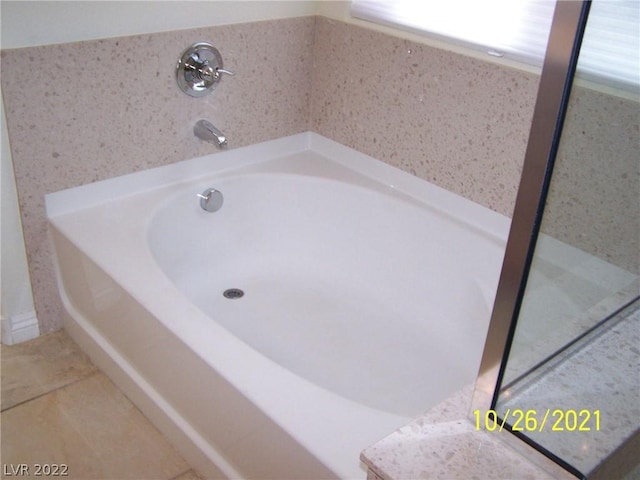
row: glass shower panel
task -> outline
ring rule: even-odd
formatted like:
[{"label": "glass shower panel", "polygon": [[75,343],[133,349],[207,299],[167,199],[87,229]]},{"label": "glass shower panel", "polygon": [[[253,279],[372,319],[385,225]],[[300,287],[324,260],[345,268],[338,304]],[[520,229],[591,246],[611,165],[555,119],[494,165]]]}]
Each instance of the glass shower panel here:
[{"label": "glass shower panel", "polygon": [[[506,423],[577,474],[588,475],[620,444],[640,429],[640,275],[640,113],[638,87],[623,91],[578,80],[573,85],[529,274],[495,409]],[[584,45],[591,33],[587,22]]]},{"label": "glass shower panel", "polygon": [[509,384],[533,369],[566,345],[589,330],[638,294],[638,275],[640,271],[640,221],[639,138],[638,129],[639,105],[637,99],[622,98],[578,83],[573,87],[538,238],[503,384]]}]

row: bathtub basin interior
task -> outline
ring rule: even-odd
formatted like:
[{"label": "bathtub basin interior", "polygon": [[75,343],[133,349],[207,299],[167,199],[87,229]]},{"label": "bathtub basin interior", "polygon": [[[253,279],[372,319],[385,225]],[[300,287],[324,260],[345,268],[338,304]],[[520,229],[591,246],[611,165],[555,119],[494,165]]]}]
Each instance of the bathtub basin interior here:
[{"label": "bathtub basin interior", "polygon": [[[223,476],[246,478],[283,475],[365,477],[359,458],[360,451],[474,380],[481,354],[504,251],[509,221],[503,216],[318,135],[306,133],[47,195],[47,208],[57,261],[59,289],[67,314],[67,330],[104,365],[111,363],[133,398],[145,397],[165,434],[188,438],[188,459],[201,457],[215,465]],[[200,208],[197,195],[212,186],[222,192],[225,204],[214,214]],[[242,298],[226,298],[225,290],[242,289]]]},{"label": "bathtub basin interior", "polygon": [[[469,243],[469,229],[407,201],[401,195],[330,179],[271,172],[247,174],[220,179],[215,185],[225,196],[224,208],[212,215],[194,207],[193,191],[173,195],[154,213],[149,226],[149,246],[159,266],[186,298],[244,342],[284,368],[328,390],[369,407],[408,417],[417,416],[426,405],[439,400],[442,390],[451,393],[474,378],[477,366],[467,359],[479,356],[486,325],[485,320],[465,321],[478,315],[488,319],[493,284],[482,284],[481,275],[499,264],[500,247]],[[427,368],[438,363],[453,345],[464,353],[448,358],[448,368]],[[226,298],[225,290],[243,291],[242,298]],[[185,239],[167,241],[178,232],[189,232]]]}]

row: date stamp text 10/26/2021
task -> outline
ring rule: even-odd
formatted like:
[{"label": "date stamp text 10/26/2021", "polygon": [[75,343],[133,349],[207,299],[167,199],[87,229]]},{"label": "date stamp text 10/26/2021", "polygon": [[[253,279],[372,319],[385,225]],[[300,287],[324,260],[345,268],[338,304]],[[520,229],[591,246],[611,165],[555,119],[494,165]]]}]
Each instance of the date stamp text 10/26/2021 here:
[{"label": "date stamp text 10/26/2021", "polygon": [[65,464],[43,464],[9,463],[7,464],[3,464],[3,470],[2,472],[4,477],[65,477],[69,475],[69,467]]},{"label": "date stamp text 10/26/2021", "polygon": [[474,410],[474,414],[476,430],[484,429],[488,431],[502,431],[505,426],[515,432],[541,432],[545,431],[554,432],[581,432],[600,431],[600,410],[552,409],[543,410],[527,409],[508,409],[501,414],[495,410]]}]

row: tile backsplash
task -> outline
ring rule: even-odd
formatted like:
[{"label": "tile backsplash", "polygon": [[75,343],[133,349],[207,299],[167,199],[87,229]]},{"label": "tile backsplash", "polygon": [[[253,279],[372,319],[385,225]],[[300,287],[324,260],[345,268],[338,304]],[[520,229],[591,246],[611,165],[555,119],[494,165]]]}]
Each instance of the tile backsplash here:
[{"label": "tile backsplash", "polygon": [[[226,134],[231,148],[311,130],[387,162],[507,215],[511,215],[518,186],[539,79],[536,75],[419,44],[323,17],[303,17],[2,51],[2,87],[35,302],[42,333],[58,329],[62,319],[46,228],[43,194],[217,151],[214,147],[193,137],[192,126],[201,117],[209,120]],[[198,41],[211,41],[222,52],[225,68],[238,72],[235,77],[225,77],[212,95],[193,99],[177,89],[174,70],[178,57],[186,47]]]},{"label": "tile backsplash", "polygon": [[637,100],[617,97],[575,84],[572,91],[553,173],[549,195],[541,228],[555,237],[635,274],[640,274],[640,106]]},{"label": "tile backsplash", "polygon": [[319,18],[316,26],[315,63],[312,103],[312,124],[315,131],[409,172],[506,215],[511,216],[521,171],[539,79],[536,75],[486,62],[325,18]]}]

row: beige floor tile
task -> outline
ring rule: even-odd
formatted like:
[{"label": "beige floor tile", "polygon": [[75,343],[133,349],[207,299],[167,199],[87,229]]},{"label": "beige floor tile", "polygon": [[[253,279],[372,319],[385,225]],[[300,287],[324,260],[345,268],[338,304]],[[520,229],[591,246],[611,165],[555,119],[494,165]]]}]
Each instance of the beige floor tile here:
[{"label": "beige floor tile", "polygon": [[180,475],[174,479],[172,480],[204,480],[203,477],[199,476],[194,470],[188,470],[190,471],[183,473],[185,474]]},{"label": "beige floor tile", "polygon": [[51,463],[68,465],[68,477],[79,479],[120,479],[149,479],[170,480],[190,469],[186,463],[167,441],[101,372],[45,395],[2,412],[2,464],[16,465],[22,463],[32,466],[36,464]]},{"label": "beige floor tile", "polygon": [[10,346],[3,345],[1,349],[1,374],[2,410],[6,409],[84,378],[95,373],[97,369],[88,358],[70,338],[64,331],[58,331],[21,344]]}]

